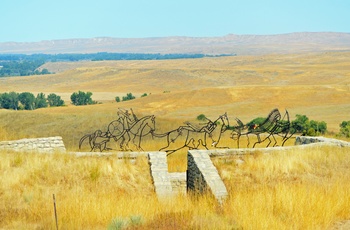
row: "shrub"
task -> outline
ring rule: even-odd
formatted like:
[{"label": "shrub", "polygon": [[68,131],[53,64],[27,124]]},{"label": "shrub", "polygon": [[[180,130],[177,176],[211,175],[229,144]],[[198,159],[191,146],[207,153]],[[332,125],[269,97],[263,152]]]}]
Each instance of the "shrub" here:
[{"label": "shrub", "polygon": [[350,121],[344,121],[339,125],[340,127],[340,131],[339,136],[345,136],[343,137],[349,138],[350,136]]},{"label": "shrub", "polygon": [[197,120],[202,121],[206,121],[207,118],[206,117],[204,114],[201,114],[197,116]]},{"label": "shrub", "polygon": [[61,97],[53,93],[52,93],[48,95],[47,100],[50,107],[64,106],[62,105],[64,105],[64,101],[61,98]]},{"label": "shrub", "polygon": [[80,91],[78,92],[74,92],[71,96],[71,100],[72,104],[77,106],[82,105],[96,104],[97,102],[92,100],[91,95],[92,97],[92,93],[90,92],[84,92]]},{"label": "shrub", "polygon": [[122,98],[123,101],[126,101],[135,99],[135,96],[131,93],[127,93],[127,95],[123,97]]}]

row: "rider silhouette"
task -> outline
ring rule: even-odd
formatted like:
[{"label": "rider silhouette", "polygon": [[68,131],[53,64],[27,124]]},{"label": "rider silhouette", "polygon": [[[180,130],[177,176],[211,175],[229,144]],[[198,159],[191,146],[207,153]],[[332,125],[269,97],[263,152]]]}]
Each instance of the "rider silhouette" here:
[{"label": "rider silhouette", "polygon": [[125,130],[129,130],[138,120],[132,109],[130,109],[131,111],[131,115],[128,110],[125,110],[121,108],[118,108],[118,112],[117,113],[122,122],[123,126],[124,126]]}]

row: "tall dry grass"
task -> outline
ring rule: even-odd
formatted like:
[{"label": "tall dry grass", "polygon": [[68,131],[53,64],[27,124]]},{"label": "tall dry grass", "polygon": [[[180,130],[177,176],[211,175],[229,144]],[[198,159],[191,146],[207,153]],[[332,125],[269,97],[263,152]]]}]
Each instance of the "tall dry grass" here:
[{"label": "tall dry grass", "polygon": [[314,147],[316,148],[302,150],[298,149],[269,154],[256,153],[242,158],[244,164],[237,164],[236,158],[215,159],[214,161],[228,189],[230,196],[224,208],[225,213],[233,215],[239,224],[245,229],[328,229],[337,221],[350,219],[350,178],[350,156],[348,148],[326,147]]},{"label": "tall dry grass", "polygon": [[7,152],[0,152],[0,193],[0,229],[55,229],[52,193],[56,196],[59,229],[100,229],[124,227],[130,229],[329,229],[337,221],[350,219],[350,186],[348,182],[350,178],[350,157],[348,148],[328,147],[316,147],[303,150],[291,150],[268,154],[257,153],[240,157],[243,164],[237,164],[237,157],[217,158],[213,160],[229,192],[228,199],[221,208],[210,194],[199,196],[176,196],[160,202],[156,197],[151,181],[147,159],[140,157],[134,163],[124,160],[117,160],[114,156],[100,157],[79,157],[63,154],[53,154],[49,155]]}]

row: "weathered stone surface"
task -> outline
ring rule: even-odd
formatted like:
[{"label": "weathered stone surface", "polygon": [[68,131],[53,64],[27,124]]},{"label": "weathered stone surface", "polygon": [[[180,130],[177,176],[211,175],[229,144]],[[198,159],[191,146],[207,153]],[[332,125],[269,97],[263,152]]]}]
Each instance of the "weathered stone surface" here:
[{"label": "weathered stone surface", "polygon": [[208,190],[210,190],[217,200],[221,203],[227,198],[228,194],[227,190],[224,184],[219,175],[217,170],[213,164],[207,151],[199,150],[192,150],[188,152],[188,158],[187,181],[187,188],[195,192],[202,193]]},{"label": "weathered stone surface", "polygon": [[150,166],[151,174],[153,181],[153,182],[157,196],[161,199],[163,199],[173,195],[172,185],[169,177],[168,170],[166,153],[164,152],[149,152],[148,155],[149,162]]},{"label": "weathered stone surface", "polygon": [[314,143],[326,143],[340,146],[344,147],[345,146],[350,146],[350,143],[345,141],[329,138],[322,137],[320,136],[316,137],[304,136],[299,136],[297,137],[296,138],[295,145],[304,145]]},{"label": "weathered stone surface", "polygon": [[4,141],[0,142],[0,149],[5,150],[9,150],[25,152],[33,152],[48,153],[52,153],[56,152],[65,153],[66,151],[62,138],[58,136],[56,137],[39,138],[23,139],[12,141]]}]

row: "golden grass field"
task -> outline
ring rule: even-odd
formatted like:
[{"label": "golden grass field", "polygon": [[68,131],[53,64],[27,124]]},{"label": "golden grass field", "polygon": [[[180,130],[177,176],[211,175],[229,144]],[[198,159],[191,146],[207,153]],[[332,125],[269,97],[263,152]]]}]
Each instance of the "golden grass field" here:
[{"label": "golden grass field", "polygon": [[[216,159],[215,163],[229,191],[230,197],[223,207],[219,208],[212,197],[177,197],[164,203],[158,202],[153,191],[147,160],[140,158],[134,164],[109,157],[77,157],[58,154],[48,155],[0,152],[0,171],[1,175],[0,192],[0,229],[55,229],[53,213],[52,194],[56,194],[60,229],[106,229],[115,219],[117,224],[127,222],[130,229],[313,229],[331,229],[338,221],[350,220],[350,196],[349,175],[350,157],[348,148],[323,147],[301,152],[291,151],[268,155],[258,154],[246,157],[242,166],[236,166],[234,159]],[[48,108],[31,111],[16,111],[0,110],[0,141],[33,137],[62,136],[68,151],[77,151],[79,139],[85,134],[101,129],[105,129],[109,122],[117,118],[117,108],[132,108],[138,117],[155,114],[156,126],[160,133],[175,129],[185,121],[198,122],[194,119],[201,113],[213,120],[227,111],[232,126],[235,116],[246,122],[258,117],[264,117],[274,108],[287,109],[293,120],[296,114],[306,114],[311,120],[326,121],[329,132],[338,133],[340,122],[350,120],[350,52],[229,57],[157,61],[119,61],[60,63],[48,63],[45,67],[57,74],[39,76],[0,78],[0,92],[56,93],[64,99],[67,106],[58,108]],[[89,106],[70,106],[70,95],[78,90],[94,92],[92,98],[102,103]],[[186,151],[181,151],[168,157],[169,171],[186,171]],[[146,93],[151,95],[131,101],[116,103],[113,99],[130,92],[137,96]],[[146,149],[159,150],[159,144],[146,143]],[[232,140],[226,139],[224,143],[234,145]]]},{"label": "golden grass field", "polygon": [[59,229],[108,229],[112,229],[152,229],[338,229],[339,223],[350,218],[350,157],[348,148],[326,147],[314,147],[302,152],[298,150],[291,150],[269,154],[255,153],[241,158],[245,164],[236,165],[235,157],[217,158],[213,160],[229,192],[229,197],[221,208],[209,194],[197,197],[192,195],[174,197],[164,201],[158,201],[153,190],[147,159],[139,157],[134,164],[124,160],[117,160],[113,157],[80,157],[64,154],[31,154],[8,152],[0,152],[0,220],[0,229],[55,229],[55,220],[53,198],[55,193]]}]

